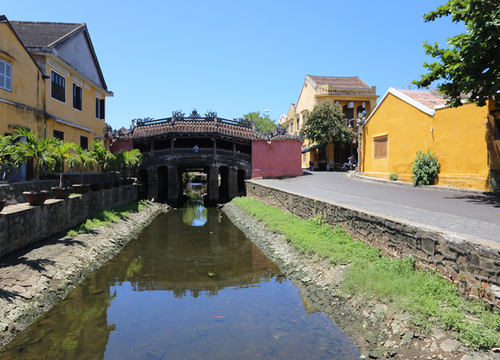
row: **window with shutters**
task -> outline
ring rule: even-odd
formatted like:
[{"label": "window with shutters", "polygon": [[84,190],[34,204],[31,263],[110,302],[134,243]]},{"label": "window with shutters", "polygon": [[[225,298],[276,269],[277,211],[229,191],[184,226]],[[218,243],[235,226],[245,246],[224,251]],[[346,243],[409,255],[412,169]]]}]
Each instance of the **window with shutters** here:
[{"label": "window with shutters", "polygon": [[387,156],[387,149],[388,139],[387,135],[382,137],[378,137],[373,139],[374,143],[374,157],[375,159],[380,158],[386,158]]},{"label": "window with shutters", "polygon": [[6,61],[0,60],[0,89],[3,89],[8,91],[12,91],[12,65]]},{"label": "window with shutters", "polygon": [[105,112],[104,99],[100,99],[96,97],[95,113],[95,117],[98,119],[105,119]]},{"label": "window with shutters", "polygon": [[74,82],[73,85],[73,108],[77,110],[82,110],[82,88],[76,84]]},{"label": "window with shutters", "polygon": [[59,74],[53,71],[51,73],[51,97],[64,103],[65,103],[65,78]]}]

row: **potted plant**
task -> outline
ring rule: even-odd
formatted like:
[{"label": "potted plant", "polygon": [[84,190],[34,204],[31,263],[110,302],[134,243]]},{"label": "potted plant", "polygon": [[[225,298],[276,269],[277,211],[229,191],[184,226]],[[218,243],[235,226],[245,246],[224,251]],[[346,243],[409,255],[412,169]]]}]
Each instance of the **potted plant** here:
[{"label": "potted plant", "polygon": [[59,140],[58,145],[54,149],[54,156],[59,164],[61,168],[60,167],[59,186],[57,187],[52,187],[53,195],[58,199],[64,199],[68,198],[72,190],[72,187],[63,187],[63,179],[64,165],[70,157],[71,152],[74,148],[75,143],[69,143]]},{"label": "potted plant", "polygon": [[102,142],[98,140],[93,140],[91,147],[91,155],[96,162],[97,168],[97,182],[91,183],[91,187],[92,191],[101,191],[104,187],[104,183],[100,182],[100,171],[103,166],[107,150]]},{"label": "potted plant", "polygon": [[112,164],[116,159],[114,155],[108,150],[107,149],[104,156],[103,165],[103,171],[107,173],[106,176],[106,180],[107,180],[104,184],[104,189],[110,189],[113,187],[114,181],[109,181],[109,176],[112,169]]},{"label": "potted plant", "polygon": [[35,167],[35,171],[36,187],[34,192],[23,192],[30,205],[42,205],[45,201],[49,193],[48,191],[41,191],[40,186],[40,175],[42,169],[46,172],[50,172],[54,167],[56,162],[54,156],[54,149],[57,145],[58,139],[52,137],[48,138],[41,136],[38,140],[37,134],[32,131],[25,128],[18,128],[15,132],[15,138],[25,137],[25,141],[19,141],[13,145],[12,154],[15,163],[18,167],[30,160],[33,160]]},{"label": "potted plant", "polygon": [[128,173],[128,177],[126,180],[126,184],[129,185],[133,183],[133,179],[131,177],[131,170],[142,162],[142,155],[139,149],[134,149],[123,153],[124,158],[125,168]]},{"label": "potted plant", "polygon": [[87,193],[90,189],[90,184],[84,182],[83,170],[88,168],[92,169],[96,161],[88,150],[84,149],[79,146],[75,144],[74,147],[75,152],[71,153],[67,161],[67,162],[71,169],[77,169],[80,173],[80,184],[73,184],[76,193],[83,194]]},{"label": "potted plant", "polygon": [[[4,178],[8,171],[8,169],[11,164],[11,159],[12,145],[10,136],[0,136],[0,164],[3,168],[3,173],[2,175]],[[6,199],[0,199],[0,212],[6,204]]]}]

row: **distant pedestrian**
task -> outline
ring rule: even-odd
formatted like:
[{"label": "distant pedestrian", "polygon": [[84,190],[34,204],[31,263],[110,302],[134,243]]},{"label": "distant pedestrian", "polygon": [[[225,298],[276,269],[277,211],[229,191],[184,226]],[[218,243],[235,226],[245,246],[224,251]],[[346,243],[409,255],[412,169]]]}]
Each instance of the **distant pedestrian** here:
[{"label": "distant pedestrian", "polygon": [[194,152],[197,153],[199,152],[199,148],[196,144],[193,148]]}]

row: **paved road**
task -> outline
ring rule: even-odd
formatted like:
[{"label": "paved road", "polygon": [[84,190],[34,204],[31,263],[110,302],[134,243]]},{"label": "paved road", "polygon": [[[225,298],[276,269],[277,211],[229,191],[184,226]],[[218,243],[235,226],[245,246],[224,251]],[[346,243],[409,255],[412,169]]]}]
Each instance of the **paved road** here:
[{"label": "paved road", "polygon": [[262,179],[253,181],[280,189],[319,199],[348,205],[386,215],[450,231],[500,243],[500,195],[475,192],[468,193],[459,191],[396,185],[389,182],[381,183],[355,177],[349,177],[346,173],[338,172],[311,172],[299,177],[282,180],[274,180]]}]

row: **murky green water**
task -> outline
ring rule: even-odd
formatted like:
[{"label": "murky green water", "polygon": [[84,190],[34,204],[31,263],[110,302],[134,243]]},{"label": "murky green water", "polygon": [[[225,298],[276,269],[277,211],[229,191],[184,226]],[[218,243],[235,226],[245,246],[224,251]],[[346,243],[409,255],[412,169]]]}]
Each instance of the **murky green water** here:
[{"label": "murky green water", "polygon": [[198,202],[183,209],[160,215],[140,236],[72,292],[70,296],[18,337],[8,346],[9,350],[0,353],[0,359],[356,359],[359,355],[356,348],[324,314],[314,311],[292,284],[280,275],[278,267],[264,256],[253,243],[220,212],[213,208],[205,209]]}]

